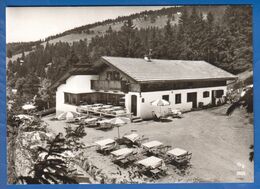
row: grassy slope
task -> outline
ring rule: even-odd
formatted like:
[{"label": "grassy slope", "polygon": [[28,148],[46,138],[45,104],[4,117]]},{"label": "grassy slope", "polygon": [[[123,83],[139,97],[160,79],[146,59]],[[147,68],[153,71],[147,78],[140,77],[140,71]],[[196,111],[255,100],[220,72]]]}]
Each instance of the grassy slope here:
[{"label": "grassy slope", "polygon": [[[107,24],[101,24],[95,27],[93,27],[89,30],[94,31],[94,34],[88,34],[84,33],[84,30],[80,31],[83,33],[73,33],[60,37],[54,39],[49,41],[51,43],[55,43],[59,41],[72,43],[73,41],[77,41],[87,39],[89,42],[92,36],[105,34],[109,27],[110,25],[113,31],[119,31],[123,25],[123,22],[118,22],[114,21],[113,23]],[[157,27],[162,28],[165,26],[168,19],[167,15],[162,15],[156,16],[155,22],[151,23],[151,15],[147,15],[145,20],[144,16],[143,15],[142,17],[141,15],[136,18],[132,19],[133,23],[138,29],[150,27]],[[202,13],[204,17],[205,17],[208,12],[212,12],[215,16],[215,20],[220,20],[225,11],[226,7],[226,6],[200,6],[196,7],[197,11]],[[179,15],[175,13],[173,14],[175,19],[171,21],[171,25],[178,24],[178,23],[180,15]],[[186,7],[187,12],[191,12],[193,7]],[[124,19],[127,20],[128,16]]]},{"label": "grassy slope", "polygon": [[[97,35],[102,35],[106,33],[106,32],[109,28],[110,25],[113,31],[119,31],[123,25],[123,22],[115,22],[117,23],[108,24],[97,26],[92,28],[91,31],[94,31],[94,34],[90,34],[84,33],[84,31],[81,32],[83,33],[74,33],[70,34],[60,37],[50,40],[49,43],[54,44],[60,41],[63,42],[73,43],[74,41],[78,41],[87,39],[87,41],[90,41],[92,37],[96,36]],[[142,18],[134,19],[133,22],[136,28],[141,29],[141,28],[156,27],[163,28],[165,25],[168,19],[167,16],[158,16],[154,23],[151,23],[150,19],[145,20]],[[178,24],[179,16],[179,15],[174,16],[176,17],[174,21],[171,21],[172,24]],[[43,43],[44,44],[47,42]]]},{"label": "grassy slope", "polygon": [[[54,44],[58,42],[66,42],[72,44],[72,43],[77,41],[84,40],[91,41],[91,39],[97,35],[101,35],[105,34],[109,27],[110,25],[113,31],[119,31],[123,25],[123,22],[114,22],[116,23],[102,25],[94,27],[90,30],[94,31],[94,34],[90,34],[84,33],[84,31],[81,32],[83,33],[74,33],[70,34],[60,37],[50,40],[49,41],[50,44]],[[151,23],[150,19],[145,20],[142,18],[134,19],[133,21],[134,25],[138,28],[157,27],[161,28],[164,27],[168,19],[167,16],[159,16],[161,17],[157,17],[155,22]],[[10,60],[13,61],[17,60],[17,59],[22,57],[22,53],[14,55],[12,58],[6,58],[6,60],[7,64]],[[175,15],[175,20],[170,23],[174,24],[178,24],[179,15]],[[26,51],[28,52],[25,52],[25,55],[29,54],[30,51]],[[47,42],[43,42],[42,45],[45,46]]]},{"label": "grassy slope", "polygon": [[[112,30],[119,31],[123,25],[123,22],[117,22],[115,21],[110,24],[101,24],[95,27],[91,27],[93,28],[89,29],[95,33],[91,34],[84,33],[84,30],[80,30],[82,31],[76,33],[72,33],[50,40],[49,39],[49,43],[54,44],[60,41],[63,42],[73,43],[74,41],[78,41],[87,39],[87,41],[90,41],[93,37],[97,35],[101,35],[105,34],[109,27],[110,25],[112,29]],[[145,20],[144,16],[141,16],[141,15],[134,19],[133,20],[134,25],[139,29],[142,28],[153,27],[157,27],[161,28],[165,26],[168,19],[167,15],[163,15],[157,16],[154,23],[151,23],[151,15],[148,15]],[[197,11],[201,12],[205,16],[208,12],[212,12],[215,16],[215,20],[219,20],[224,13],[226,7],[224,6],[197,6]],[[7,64],[9,60],[15,61],[17,58],[22,56],[22,54],[16,54],[11,58],[7,58],[6,60]],[[175,19],[171,21],[171,24],[178,24],[179,16],[181,16],[175,13],[174,16]],[[188,12],[191,12],[192,8],[193,7],[186,7]],[[26,55],[31,51],[28,51],[24,53]],[[42,43],[45,47],[46,41]],[[124,19],[127,20],[128,16]]]}]

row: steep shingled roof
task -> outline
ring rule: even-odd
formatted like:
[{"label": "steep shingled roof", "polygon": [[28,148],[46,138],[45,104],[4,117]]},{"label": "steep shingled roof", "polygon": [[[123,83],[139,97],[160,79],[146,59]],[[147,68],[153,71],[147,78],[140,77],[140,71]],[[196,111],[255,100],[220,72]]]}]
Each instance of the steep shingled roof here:
[{"label": "steep shingled roof", "polygon": [[167,81],[190,80],[202,80],[223,79],[230,80],[238,78],[234,75],[204,61],[177,60],[171,60],[153,59],[149,62],[141,58],[133,58],[115,57],[103,56],[102,59],[107,63],[120,70],[130,77],[139,82],[158,81]]}]

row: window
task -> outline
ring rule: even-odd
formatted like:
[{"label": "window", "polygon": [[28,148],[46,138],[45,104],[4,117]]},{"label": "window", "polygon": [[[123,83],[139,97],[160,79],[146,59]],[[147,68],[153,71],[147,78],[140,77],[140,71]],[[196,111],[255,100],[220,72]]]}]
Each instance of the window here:
[{"label": "window", "polygon": [[120,76],[119,72],[115,71],[107,71],[107,78],[105,79],[110,80],[120,80]]},{"label": "window", "polygon": [[95,80],[91,80],[91,88],[92,90],[97,88],[95,84],[96,84],[96,81]]},{"label": "window", "polygon": [[119,72],[115,71],[113,73],[113,78],[114,76],[113,80],[120,80],[120,76]]},{"label": "window", "polygon": [[203,98],[205,98],[209,97],[209,91],[204,91],[203,94]]},{"label": "window", "polygon": [[193,94],[191,93],[187,93],[187,102],[193,102]]},{"label": "window", "polygon": [[169,103],[169,95],[162,95],[162,99],[168,101]]},{"label": "window", "polygon": [[112,80],[112,72],[108,71],[107,74],[107,78],[105,79],[109,80]]},{"label": "window", "polygon": [[69,104],[75,105],[79,105],[80,101],[80,95],[79,94],[65,93],[64,94],[64,103]]},{"label": "window", "polygon": [[64,96],[64,103],[74,105],[88,104],[99,103],[116,105],[116,106],[124,104],[125,98],[124,100],[124,95],[115,94],[103,93],[83,93],[79,94],[67,93],[65,91]]},{"label": "window", "polygon": [[221,98],[223,96],[224,92],[223,90],[216,90],[216,98]]},{"label": "window", "polygon": [[196,102],[197,100],[197,93],[195,92],[190,92],[192,93],[187,93],[187,102]]},{"label": "window", "polygon": [[81,93],[83,94],[79,94],[79,105],[84,104],[84,105],[91,104],[93,100],[92,100],[94,96],[92,93]]},{"label": "window", "polygon": [[77,105],[79,104],[79,95],[78,94],[64,93],[64,103],[68,104]]},{"label": "window", "polygon": [[69,103],[69,94],[68,93],[64,93],[64,101],[65,103]]},{"label": "window", "polygon": [[180,104],[181,102],[181,94],[176,94],[175,97],[175,104]]}]

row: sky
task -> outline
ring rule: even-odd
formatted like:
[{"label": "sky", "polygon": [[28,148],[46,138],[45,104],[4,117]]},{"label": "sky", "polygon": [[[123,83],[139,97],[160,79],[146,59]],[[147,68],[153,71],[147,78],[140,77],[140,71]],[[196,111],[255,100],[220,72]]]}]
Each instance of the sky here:
[{"label": "sky", "polygon": [[54,35],[76,27],[101,21],[108,19],[113,19],[119,16],[125,16],[147,10],[154,10],[164,8],[161,6],[137,6],[133,7],[8,7],[6,10],[6,39],[7,43],[12,42],[23,42],[34,41],[38,40],[43,39],[51,35]]}]

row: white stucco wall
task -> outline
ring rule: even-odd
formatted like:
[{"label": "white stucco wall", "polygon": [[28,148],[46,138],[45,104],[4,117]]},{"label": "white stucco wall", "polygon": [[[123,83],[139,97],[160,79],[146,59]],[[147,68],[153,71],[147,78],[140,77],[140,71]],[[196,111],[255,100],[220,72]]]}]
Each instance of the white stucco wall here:
[{"label": "white stucco wall", "polygon": [[[169,95],[170,106],[167,106],[161,107],[161,112],[168,112],[169,108],[182,110],[190,110],[192,107],[192,102],[187,102],[187,93],[193,92],[197,92],[197,107],[199,103],[199,102],[203,102],[204,106],[211,103],[211,95],[212,90],[222,90],[224,91],[224,95],[225,97],[227,88],[226,86],[222,86],[220,87],[199,88],[193,89],[186,89],[176,90],[166,91],[148,92],[136,93],[130,92],[126,95],[125,102],[128,113],[130,113],[131,109],[131,95],[136,95],[137,97],[137,116],[141,117],[143,119],[148,119],[152,118],[152,111],[160,111],[160,107],[153,106],[152,107],[151,102],[158,99],[162,99],[162,95]],[[181,94],[181,103],[179,104],[175,104],[175,94]],[[203,98],[203,92],[206,92],[204,91],[209,91],[209,97],[205,98]],[[142,98],[144,98],[144,102],[142,102]]]},{"label": "white stucco wall", "polygon": [[71,111],[76,111],[76,106],[67,104],[64,103],[64,92],[72,93],[77,94],[84,93],[93,92],[93,90],[91,90],[91,80],[98,80],[99,76],[97,75],[76,75],[69,77],[66,81],[66,83],[61,85],[57,88],[56,95],[56,114],[58,114],[62,112]]}]

